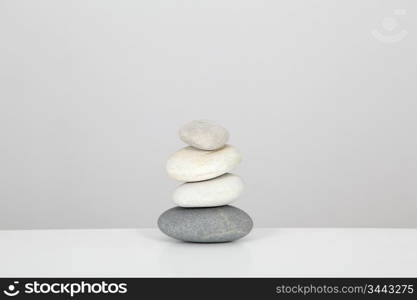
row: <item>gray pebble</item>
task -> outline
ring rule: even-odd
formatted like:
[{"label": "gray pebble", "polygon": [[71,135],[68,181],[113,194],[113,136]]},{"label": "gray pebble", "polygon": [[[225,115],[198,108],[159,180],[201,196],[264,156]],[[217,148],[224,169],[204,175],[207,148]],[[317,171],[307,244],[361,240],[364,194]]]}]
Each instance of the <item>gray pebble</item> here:
[{"label": "gray pebble", "polygon": [[190,208],[174,207],[164,212],[158,219],[158,226],[161,231],[171,237],[180,240],[190,242],[210,243],[227,242],[234,241],[247,235],[251,230],[253,226],[253,222],[249,215],[242,210],[235,207],[227,205],[227,206],[204,208]]}]

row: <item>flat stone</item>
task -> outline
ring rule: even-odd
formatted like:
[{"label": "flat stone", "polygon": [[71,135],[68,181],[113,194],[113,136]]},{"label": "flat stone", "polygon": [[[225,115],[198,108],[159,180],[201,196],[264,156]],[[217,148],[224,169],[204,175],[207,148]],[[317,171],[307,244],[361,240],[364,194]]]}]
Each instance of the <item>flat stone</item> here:
[{"label": "flat stone", "polygon": [[189,145],[202,150],[214,150],[219,149],[224,146],[227,142],[229,138],[229,134],[227,130],[221,126],[210,121],[204,120],[198,120],[187,123],[179,130],[179,135],[182,141],[183,141]]},{"label": "flat stone", "polygon": [[242,210],[228,205],[224,206],[207,208],[190,208],[174,207],[164,212],[158,219],[158,226],[161,231],[171,237],[180,240],[189,242],[212,243],[233,241],[241,238],[247,235],[251,230],[253,226],[253,222],[249,215]]},{"label": "flat stone", "polygon": [[200,150],[189,146],[181,149],[174,153],[167,161],[166,169],[169,176],[179,181],[192,182],[206,180],[217,177],[231,171],[241,160],[241,156],[237,149],[231,145],[227,145],[222,148],[214,151]]},{"label": "flat stone", "polygon": [[175,204],[182,207],[211,207],[227,205],[233,202],[242,193],[244,186],[242,179],[239,176],[229,173],[223,175],[206,181],[185,183],[176,188],[173,194],[173,199]]}]

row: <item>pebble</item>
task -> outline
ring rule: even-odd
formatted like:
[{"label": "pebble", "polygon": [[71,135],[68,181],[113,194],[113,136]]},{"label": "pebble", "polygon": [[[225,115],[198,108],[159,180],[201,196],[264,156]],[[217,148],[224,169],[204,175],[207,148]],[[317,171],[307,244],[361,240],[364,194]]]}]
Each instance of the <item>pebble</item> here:
[{"label": "pebble", "polygon": [[202,150],[216,150],[222,148],[227,142],[229,138],[229,134],[227,130],[221,126],[214,123],[210,121],[204,120],[195,120],[197,121],[192,121],[184,125],[179,131],[180,139],[189,145]]},{"label": "pebble", "polygon": [[192,182],[207,180],[217,177],[231,171],[233,169],[241,162],[241,156],[237,149],[229,144],[220,149],[213,151],[199,150],[189,146],[181,149],[174,153],[167,161],[166,169],[169,176],[179,181]]},{"label": "pebble", "polygon": [[210,207],[221,206],[229,204],[239,197],[243,190],[244,186],[242,179],[238,176],[230,173],[228,173],[213,179],[199,182],[185,183],[176,188],[173,194],[173,199],[175,204],[182,207]]},{"label": "pebble", "polygon": [[158,219],[158,226],[161,231],[171,237],[180,240],[190,242],[208,243],[229,242],[242,238],[247,235],[251,230],[253,226],[253,222],[249,215],[242,210],[228,205],[224,206],[207,208],[190,208],[174,207],[164,212]]}]

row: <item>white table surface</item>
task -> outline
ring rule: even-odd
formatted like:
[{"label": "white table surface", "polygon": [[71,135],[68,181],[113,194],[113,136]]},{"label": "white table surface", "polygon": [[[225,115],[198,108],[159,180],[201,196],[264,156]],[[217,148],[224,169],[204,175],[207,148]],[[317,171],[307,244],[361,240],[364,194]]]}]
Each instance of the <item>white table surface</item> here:
[{"label": "white table surface", "polygon": [[179,242],[164,236],[156,229],[51,230],[0,231],[0,277],[7,277],[145,277],[315,277],[343,277],[387,277],[417,277],[417,229],[280,229],[254,229],[250,235],[243,239],[232,243],[216,244],[196,244]]}]

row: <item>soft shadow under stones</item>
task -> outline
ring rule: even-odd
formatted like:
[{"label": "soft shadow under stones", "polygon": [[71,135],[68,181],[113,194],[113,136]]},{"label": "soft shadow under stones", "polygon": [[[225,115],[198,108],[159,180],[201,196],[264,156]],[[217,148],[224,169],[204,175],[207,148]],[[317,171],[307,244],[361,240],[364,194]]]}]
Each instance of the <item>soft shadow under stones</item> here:
[{"label": "soft shadow under stones", "polygon": [[160,266],[164,274],[170,274],[167,276],[176,276],[185,277],[200,276],[204,277],[209,276],[241,276],[248,275],[253,259],[250,248],[244,240],[238,240],[233,242],[219,243],[192,243],[173,240],[162,241],[160,250],[158,254],[160,261]]}]

